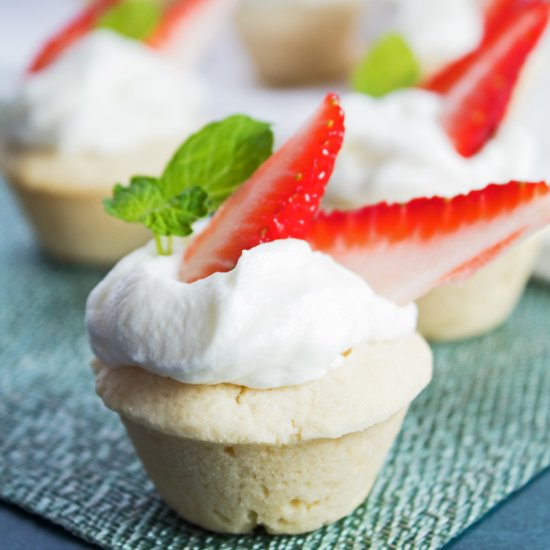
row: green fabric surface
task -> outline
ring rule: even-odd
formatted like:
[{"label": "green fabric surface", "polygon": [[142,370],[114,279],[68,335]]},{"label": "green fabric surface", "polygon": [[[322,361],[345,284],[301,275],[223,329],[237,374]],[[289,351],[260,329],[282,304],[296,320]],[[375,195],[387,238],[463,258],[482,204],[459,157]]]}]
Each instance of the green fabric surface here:
[{"label": "green fabric surface", "polygon": [[402,431],[369,498],[350,517],[305,536],[270,537],[261,533],[244,536],[215,536],[180,520],[165,506],[148,481],[115,414],[106,410],[94,393],[94,382],[89,366],[91,357],[83,324],[85,297],[105,272],[54,264],[41,255],[5,186],[0,186],[0,355],[0,496],[59,524],[86,539],[108,548],[127,549],[269,548],[273,550],[333,548],[439,548],[550,463],[550,287],[532,282],[512,320],[494,333],[466,343],[436,346],[434,382],[413,404]]}]

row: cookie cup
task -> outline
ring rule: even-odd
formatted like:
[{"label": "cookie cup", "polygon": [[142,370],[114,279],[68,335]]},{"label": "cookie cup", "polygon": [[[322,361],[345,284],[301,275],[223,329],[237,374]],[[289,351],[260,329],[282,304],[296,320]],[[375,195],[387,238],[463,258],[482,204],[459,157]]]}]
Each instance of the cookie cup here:
[{"label": "cookie cup", "polygon": [[281,2],[250,0],[242,0],[236,12],[237,28],[261,78],[269,84],[277,86],[287,86],[335,80],[346,76],[356,61],[360,50],[358,35],[358,26],[363,5],[362,0],[345,0],[329,2],[297,2],[293,0],[285,0]]},{"label": "cookie cup", "polygon": [[260,526],[275,534],[293,534],[311,531],[347,515],[366,498],[400,428],[410,402],[428,383],[431,377],[432,362],[430,349],[420,336],[413,335],[395,342],[365,345],[352,350],[340,367],[331,370],[321,379],[301,385],[264,390],[226,384],[208,385],[189,385],[156,375],[136,367],[108,367],[96,360],[97,391],[107,406],[118,413],[149,476],[168,505],[187,521],[213,531],[227,533],[246,533]]},{"label": "cookie cup", "polygon": [[423,336],[432,341],[454,341],[481,335],[497,327],[507,320],[518,302],[532,273],[541,248],[541,237],[537,235],[511,249],[483,268],[463,283],[445,285],[433,290],[417,301],[419,315],[418,320],[418,330]]},{"label": "cookie cup", "polygon": [[106,214],[101,201],[112,194],[113,185],[118,182],[126,184],[131,176],[136,174],[153,175],[159,174],[179,143],[175,140],[151,144],[138,150],[111,156],[84,154],[62,154],[54,151],[9,147],[2,150],[1,163],[6,177],[32,226],[37,239],[48,254],[61,261],[99,265],[110,265],[135,248],[144,244],[150,237],[150,232],[140,225],[124,223]]}]

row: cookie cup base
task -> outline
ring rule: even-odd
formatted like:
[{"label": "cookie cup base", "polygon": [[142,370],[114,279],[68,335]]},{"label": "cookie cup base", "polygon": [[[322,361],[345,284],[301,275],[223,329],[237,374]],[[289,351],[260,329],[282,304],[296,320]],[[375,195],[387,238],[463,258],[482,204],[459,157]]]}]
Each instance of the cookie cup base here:
[{"label": "cookie cup base", "polygon": [[405,408],[389,418],[362,431],[349,434],[333,439],[317,439],[285,445],[245,444],[232,445],[199,441],[164,433],[138,423],[120,414],[130,438],[148,474],[158,491],[171,508],[187,521],[212,531],[224,533],[247,533],[262,525],[271,534],[297,534],[314,530],[346,516],[366,498],[403,421],[407,409]]},{"label": "cookie cup base", "polygon": [[431,341],[454,341],[481,335],[501,325],[510,315],[520,299],[541,249],[540,236],[535,236],[509,251],[482,269],[463,283],[445,285],[433,290],[417,301],[419,315],[418,320],[418,332]]},{"label": "cookie cup base", "polygon": [[237,27],[243,41],[247,47],[262,81],[275,86],[289,86],[335,80],[345,77],[357,60],[360,48],[356,34],[362,8],[361,2],[356,0],[345,0],[341,4],[297,3],[289,1],[277,4],[269,2],[262,3],[249,1],[242,4],[236,15]]},{"label": "cookie cup base", "polygon": [[103,266],[111,265],[131,251],[147,242],[151,237],[150,232],[138,225],[125,223],[107,215],[103,209],[102,199],[110,193],[87,189],[74,193],[65,193],[55,189],[30,188],[18,181],[11,179],[10,183],[30,222],[37,238],[44,250],[55,259],[66,262]]}]

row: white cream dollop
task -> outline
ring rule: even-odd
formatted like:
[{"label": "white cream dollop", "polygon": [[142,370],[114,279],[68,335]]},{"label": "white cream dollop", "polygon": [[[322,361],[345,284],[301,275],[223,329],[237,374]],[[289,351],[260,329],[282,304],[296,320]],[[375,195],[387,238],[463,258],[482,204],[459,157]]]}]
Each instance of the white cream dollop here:
[{"label": "white cream dollop", "polygon": [[189,74],[185,74],[147,46],[107,30],[98,30],[85,37],[65,52],[51,65],[23,80],[13,99],[4,107],[2,132],[4,139],[30,147],[43,147],[65,152],[82,152],[104,154],[114,154],[159,140],[170,139],[195,129],[201,123],[201,113],[205,88],[201,80]]},{"label": "white cream dollop", "polygon": [[451,196],[484,187],[490,183],[503,183],[515,179],[527,179],[535,177],[537,154],[536,142],[530,132],[514,122],[506,122],[496,136],[475,156],[466,159],[459,155],[443,129],[439,119],[442,101],[438,95],[418,89],[410,89],[389,94],[379,100],[362,94],[349,94],[342,99],[342,105],[346,113],[346,133],[342,149],[337,159],[335,169],[326,191],[326,203],[335,207],[348,208],[381,201],[406,201],[419,196]]},{"label": "white cream dollop", "polygon": [[322,253],[313,252],[305,241],[286,239],[260,245],[243,253],[234,269],[226,273],[216,273],[190,284],[180,282],[177,277],[184,245],[180,244],[172,256],[157,256],[151,244],[123,258],[92,292],[87,303],[86,320],[92,348],[97,357],[111,367],[135,365],[162,376],[193,384],[233,383],[254,388],[272,388],[299,384],[320,378],[329,370],[344,362],[343,353],[361,343],[372,341],[390,341],[415,332],[417,310],[413,304],[403,308],[375,295],[364,281]]},{"label": "white cream dollop", "polygon": [[482,39],[483,31],[483,13],[481,3],[477,0],[398,0],[393,22],[393,29],[402,34],[409,44],[420,62],[424,74],[432,74],[451,62],[461,57],[476,48]]}]

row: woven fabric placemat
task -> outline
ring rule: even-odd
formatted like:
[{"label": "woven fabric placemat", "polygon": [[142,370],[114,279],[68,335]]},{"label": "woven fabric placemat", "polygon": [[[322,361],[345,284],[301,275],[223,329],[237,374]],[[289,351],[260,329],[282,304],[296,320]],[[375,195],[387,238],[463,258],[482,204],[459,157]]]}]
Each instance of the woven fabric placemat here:
[{"label": "woven fabric placemat", "polygon": [[83,325],[83,309],[87,294],[105,273],[101,271],[62,266],[49,261],[38,252],[30,233],[5,187],[0,185],[0,497],[43,516],[91,542],[109,548],[130,549],[269,548],[273,550],[336,548],[397,548],[424,549],[441,547],[550,463],[550,287],[532,283],[512,319],[494,333],[466,343],[436,346],[434,383],[414,402],[402,431],[369,498],[353,514],[335,524],[304,536],[272,537],[260,533],[244,536],[216,536],[179,520],[157,496],[135,456],[116,415],[106,410],[94,393],[94,382],[89,366],[91,357]]}]

